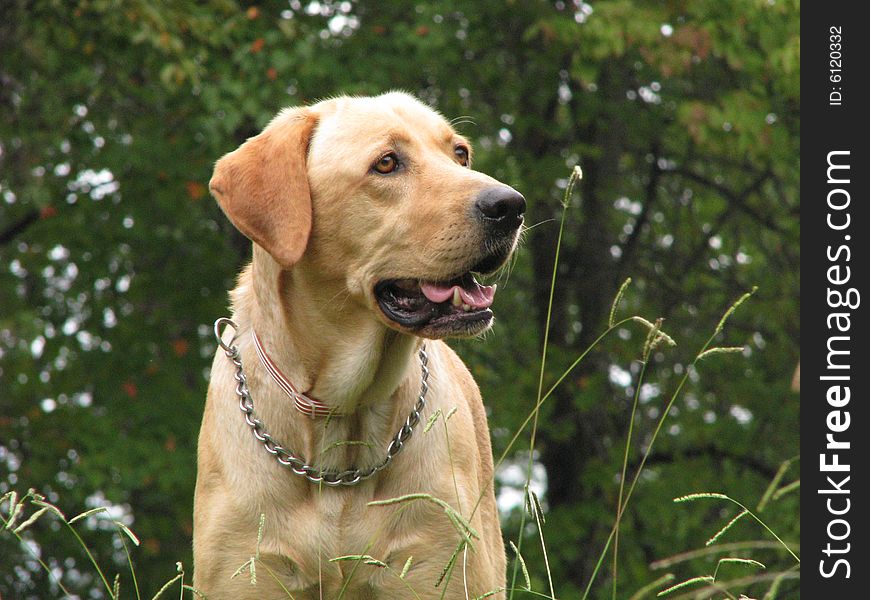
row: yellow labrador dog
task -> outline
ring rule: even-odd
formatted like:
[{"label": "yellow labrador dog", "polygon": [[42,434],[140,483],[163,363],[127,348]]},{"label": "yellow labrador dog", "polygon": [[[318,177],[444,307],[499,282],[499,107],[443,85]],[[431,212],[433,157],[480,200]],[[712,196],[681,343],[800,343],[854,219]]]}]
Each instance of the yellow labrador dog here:
[{"label": "yellow labrador dog", "polygon": [[[262,132],[219,160],[209,187],[230,221],[253,242],[253,259],[232,293],[232,321],[225,320],[213,368],[199,441],[194,534],[195,586],[210,599],[325,599],[473,598],[493,592],[494,598],[504,598],[505,558],[493,488],[493,461],[485,412],[477,386],[465,366],[441,338],[479,335],[491,326],[494,287],[479,284],[473,275],[495,272],[515,249],[525,209],[524,197],[510,187],[470,168],[471,146],[442,117],[407,94],[393,93],[368,98],[338,97],[307,107],[283,110]],[[431,415],[439,416],[436,425],[423,431]]]}]

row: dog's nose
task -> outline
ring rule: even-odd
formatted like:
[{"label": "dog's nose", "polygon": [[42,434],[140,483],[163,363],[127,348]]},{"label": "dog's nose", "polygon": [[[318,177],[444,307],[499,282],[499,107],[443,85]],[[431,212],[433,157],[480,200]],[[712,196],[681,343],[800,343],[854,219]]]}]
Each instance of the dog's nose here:
[{"label": "dog's nose", "polygon": [[526,209],[526,203],[524,198],[519,192],[508,186],[496,186],[484,190],[478,194],[475,205],[478,216],[488,227],[504,231],[514,230],[523,223],[523,215]]}]

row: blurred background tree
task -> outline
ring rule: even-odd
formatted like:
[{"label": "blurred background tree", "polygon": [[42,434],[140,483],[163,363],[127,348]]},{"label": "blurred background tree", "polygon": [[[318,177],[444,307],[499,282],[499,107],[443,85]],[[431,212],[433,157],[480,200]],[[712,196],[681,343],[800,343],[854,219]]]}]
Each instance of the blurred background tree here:
[{"label": "blurred background tree", "polygon": [[[485,392],[497,456],[534,405],[561,198],[571,167],[581,164],[585,174],[567,224],[550,332],[547,380],[552,382],[606,327],[611,300],[625,277],[634,277],[621,311],[665,320],[679,347],[653,356],[650,379],[643,387],[630,468],[634,468],[669,395],[728,304],[754,284],[760,291],[730,322],[725,342],[746,347],[744,354],[704,363],[671,414],[624,520],[620,550],[620,598],[661,576],[649,563],[701,545],[732,514],[672,505],[673,496],[708,489],[755,504],[782,462],[798,452],[799,398],[788,386],[799,357],[799,4],[796,0],[676,1],[607,0],[438,2],[300,1],[5,0],[0,7],[0,493],[34,487],[70,514],[104,504],[143,539],[135,555],[140,582],[151,594],[173,574],[176,560],[189,564],[196,439],[214,346],[210,323],[227,312],[226,291],[251,251],[207,194],[212,162],[264,126],[278,109],[341,93],[376,94],[396,87],[412,92],[450,118],[476,143],[476,167],[522,190],[530,205],[526,242],[498,300],[496,332],[485,342],[456,343]],[[543,496],[551,571],[559,597],[579,598],[610,532],[617,502],[618,480],[644,331],[625,327],[583,362],[541,409],[533,483]],[[45,519],[32,531],[33,547],[82,596],[101,597],[92,571],[71,540]],[[18,544],[0,534],[0,596],[46,599],[57,591]],[[498,474],[506,538],[516,541],[529,431]],[[764,513],[770,525],[790,541],[799,540],[798,494],[790,494]],[[95,516],[82,531],[100,559],[111,566],[120,550]],[[546,587],[543,559],[533,533],[522,550],[536,590]],[[715,562],[704,558],[670,567],[679,577],[710,573]],[[761,546],[750,554],[768,565],[787,564],[781,551]],[[603,570],[590,597],[610,597],[610,572]],[[728,534],[750,540],[764,536],[747,521]]]}]

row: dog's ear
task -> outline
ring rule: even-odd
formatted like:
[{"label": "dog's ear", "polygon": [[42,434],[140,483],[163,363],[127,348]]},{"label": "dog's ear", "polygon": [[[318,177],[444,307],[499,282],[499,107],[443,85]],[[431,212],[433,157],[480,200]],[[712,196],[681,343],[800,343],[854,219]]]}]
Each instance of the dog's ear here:
[{"label": "dog's ear", "polygon": [[307,107],[282,111],[259,135],[250,138],[237,149],[218,160],[209,185],[210,190],[229,219],[244,235],[263,248],[283,267],[289,268],[300,259],[306,248],[311,229],[312,216],[310,191],[307,176],[306,157],[311,135],[317,121],[316,113]]}]

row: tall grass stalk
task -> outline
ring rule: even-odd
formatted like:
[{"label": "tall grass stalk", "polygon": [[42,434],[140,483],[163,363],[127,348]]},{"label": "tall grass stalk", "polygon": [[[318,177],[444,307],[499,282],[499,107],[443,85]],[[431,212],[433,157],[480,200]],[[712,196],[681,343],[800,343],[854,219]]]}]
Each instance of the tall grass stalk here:
[{"label": "tall grass stalk", "polygon": [[[738,516],[742,517],[744,513],[756,521],[775,538],[788,553],[793,557],[797,564],[800,564],[800,559],[787,543],[782,540],[766,523],[742,503],[724,494],[718,493],[695,493],[673,499],[675,503],[681,503],[694,501],[704,499],[719,499],[728,501],[734,504],[740,508],[743,512]],[[736,517],[724,528],[711,539],[709,543],[719,538],[737,519]]]},{"label": "tall grass stalk", "polygon": [[[533,411],[533,420],[529,448],[529,460],[527,470],[527,484],[531,481],[534,463],[534,453],[538,423],[540,405],[543,392],[543,387],[549,338],[549,334],[562,240],[568,210],[576,182],[582,179],[582,171],[579,166],[575,166],[568,181],[562,203],[562,210],[553,266],[545,326],[537,395],[536,405]],[[519,530],[517,538],[517,555],[519,555],[522,548],[523,534],[525,526],[526,512],[522,511]],[[512,599],[517,577],[518,565],[515,560],[512,577],[509,598]],[[552,579],[548,566],[547,571],[551,598],[555,600],[555,593],[552,583]]]},{"label": "tall grass stalk", "polygon": [[641,600],[649,594],[653,590],[659,588],[663,585],[672,581],[675,577],[672,573],[668,573],[641,588],[630,597],[629,600]]},{"label": "tall grass stalk", "polygon": [[[398,511],[397,515],[416,503],[422,501],[431,503],[441,508],[446,518],[450,521],[457,533],[460,540],[455,551],[442,572],[437,585],[443,585],[442,598],[444,596],[458,556],[466,547],[474,548],[474,540],[481,537],[471,525],[471,516],[466,518],[444,500],[426,493],[413,493],[382,500],[369,502],[366,506],[398,506]],[[335,600],[341,600],[347,592],[354,575],[360,566],[366,564],[366,559],[372,558],[367,554],[374,546],[377,540],[384,534],[390,523],[391,519],[383,519],[377,531],[371,536],[361,554],[338,558],[353,562],[351,569],[345,580]],[[390,568],[389,572],[397,576],[401,574]],[[403,569],[403,573],[407,576],[407,570]],[[406,588],[411,585],[405,581]]]},{"label": "tall grass stalk", "polygon": [[[622,326],[632,322],[634,318],[626,318],[617,322],[602,333],[582,352],[578,356],[570,366],[566,368],[543,396],[538,400],[525,419],[519,426],[494,464],[496,470],[504,463],[516,443],[527,427],[533,420],[536,413],[565,379],[579,364],[595,348],[610,334]],[[474,515],[484,495],[489,490],[483,490],[470,516]]]},{"label": "tall grass stalk", "polygon": [[[619,528],[625,507],[624,498],[624,486],[627,475],[628,459],[634,432],[634,425],[639,404],[639,396],[652,352],[663,341],[671,345],[676,345],[673,340],[661,330],[662,324],[662,319],[658,319],[654,324],[635,316],[634,321],[640,321],[649,328],[643,347],[640,373],[636,382],[631,413],[629,419],[629,428],[626,439],[619,488],[616,518],[613,535],[614,544],[613,555],[613,574],[612,599],[616,600],[618,584],[618,554]],[[622,296],[632,279],[628,278],[621,286],[613,302],[608,323],[613,324],[615,314]]]},{"label": "tall grass stalk", "polygon": [[526,493],[530,510],[529,512],[534,516],[536,525],[538,532],[551,596],[555,599],[554,588],[544,536],[543,527],[545,520],[543,510],[536,494],[529,487],[527,482],[526,487]]},{"label": "tall grass stalk", "polygon": [[782,547],[776,541],[758,540],[748,541],[725,543],[684,552],[662,559],[655,561],[650,564],[650,569],[655,570],[662,569],[666,569],[685,562],[718,554],[725,554],[745,550],[768,550]]},{"label": "tall grass stalk", "polygon": [[[697,492],[675,498],[673,502],[682,503],[704,500],[723,500],[733,503],[741,510],[707,540],[704,550],[691,551],[651,564],[652,569],[668,567],[676,563],[713,554],[727,554],[719,559],[710,579],[710,585],[698,592],[699,596],[709,590],[724,593],[730,600],[739,600],[728,588],[738,584],[735,582],[722,583],[719,579],[720,568],[726,564],[734,564],[766,569],[766,566],[755,559],[730,555],[732,551],[761,548],[783,548],[790,553],[795,560],[795,565],[788,571],[773,574],[774,578],[763,600],[774,600],[783,579],[800,566],[800,560],[795,551],[743,504],[733,499],[726,494],[717,492]],[[756,541],[721,545],[716,543],[739,521],[748,516],[761,524],[777,541],[776,542]],[[792,488],[798,481],[779,487],[784,476],[789,467],[799,457],[792,457],[781,464],[758,504],[758,512],[770,501],[776,501],[778,491]],[[662,591],[658,595],[664,595],[681,588],[688,582],[697,581],[697,577]],[[761,580],[756,575],[746,585],[757,583]],[[739,598],[747,598],[744,594]]]},{"label": "tall grass stalk", "polygon": [[[416,591],[405,579],[407,572],[404,567],[402,571],[398,572],[382,561],[367,555],[347,555],[330,559],[330,562],[351,561],[360,561],[364,564],[383,569],[395,576],[403,582],[407,588],[417,600],[420,600],[420,597]],[[409,562],[406,562],[406,566],[409,566]]]},{"label": "tall grass stalk", "polygon": [[3,525],[2,530],[9,530],[19,543],[33,559],[37,561],[50,578],[66,596],[72,596],[71,592],[64,586],[61,580],[57,577],[52,569],[44,562],[40,556],[35,553],[29,544],[27,544],[21,534],[23,530],[22,526],[13,527],[18,516],[23,507],[24,500],[31,493],[29,492],[19,503],[16,491],[12,491],[4,495],[0,500],[0,505],[7,501],[9,504],[9,513],[7,517],[0,516]]},{"label": "tall grass stalk", "polygon": [[112,598],[114,596],[113,589],[110,585],[103,571],[98,564],[95,558],[79,534],[65,518],[61,520],[66,527],[73,535],[87,556]]},{"label": "tall grass stalk", "polygon": [[[800,578],[797,570],[788,570],[781,572],[757,574],[719,582],[711,582],[703,587],[696,588],[674,596],[668,596],[668,600],[701,600],[714,598],[720,600],[723,594],[734,596],[726,590],[733,588],[744,589],[750,585],[767,582],[771,582],[771,587],[775,585],[779,586],[784,581]],[[758,600],[775,600],[765,595]]]},{"label": "tall grass stalk", "polygon": [[[757,506],[758,512],[763,512],[769,502],[778,494],[782,493],[779,485],[793,462],[798,461],[799,455],[786,460],[781,464],[772,480],[765,491]],[[797,482],[793,482],[787,485],[793,485]]]},{"label": "tall grass stalk", "polygon": [[[758,289],[754,287],[751,291],[744,294],[739,298],[728,308],[712,333],[695,356],[692,363],[678,383],[658,421],[649,443],[646,448],[622,504],[623,511],[632,496],[638,482],[657,439],[677,399],[680,395],[691,374],[696,369],[701,358],[710,348],[715,338],[723,329],[726,322],[734,312],[741,305]],[[610,533],[583,594],[582,600],[587,600],[593,584],[599,572],[604,559],[616,534],[618,527],[620,514],[618,514]]]},{"label": "tall grass stalk", "polygon": [[[3,529],[10,530],[30,555],[36,560],[49,576],[67,596],[71,595],[51,569],[38,557],[20,535],[45,514],[54,514],[73,536],[87,557],[109,595],[110,598],[117,598],[116,590],[119,584],[118,578],[112,585],[89,548],[73,525],[78,522],[96,514],[108,512],[104,506],[88,510],[68,519],[58,507],[46,501],[44,496],[31,489],[19,499],[15,492],[9,492],[0,499],[0,504],[7,501],[9,505],[9,514],[7,518],[0,516],[3,522]],[[137,600],[141,597],[131,557],[123,535],[128,537],[138,546],[139,540],[124,524],[114,519],[110,519],[122,542],[132,576]],[[15,526],[16,521],[23,514],[25,503],[38,508],[28,519]]]},{"label": "tall grass stalk", "polygon": [[127,562],[134,587],[134,589],[137,600],[141,599],[138,581],[133,563],[132,557],[126,541],[120,534],[122,531],[125,533],[132,538],[136,546],[139,546],[139,541],[125,525],[123,531],[116,522],[116,528],[118,528],[119,534],[124,550]]},{"label": "tall grass stalk", "polygon": [[639,403],[639,398],[641,387],[640,383],[643,379],[648,363],[648,352],[642,362],[640,372],[633,396],[633,403],[629,421],[629,428],[625,445],[619,488],[616,520],[614,534],[613,571],[612,600],[617,600],[618,566],[619,528],[624,508],[623,500],[624,496],[624,485],[627,475],[628,461],[636,416]]},{"label": "tall grass stalk", "polygon": [[[34,551],[21,534],[45,515],[53,513],[73,536],[88,558],[100,581],[107,590],[110,599],[117,600],[121,599],[120,584],[120,573],[116,575],[110,586],[107,577],[90,550],[73,526],[78,522],[108,511],[107,507],[99,507],[87,510],[69,519],[64,514],[57,506],[46,501],[44,497],[32,488],[21,497],[13,490],[0,497],[0,507],[7,502],[9,508],[7,517],[0,514],[0,531],[9,531],[26,551],[40,566],[65,597],[76,597],[55,573]],[[115,519],[108,517],[122,544],[133,584],[136,599],[141,600],[141,592],[126,537],[136,546],[140,544],[139,539],[126,525]],[[188,591],[200,598],[206,598],[201,592],[184,582],[185,573],[181,562],[176,562],[177,574],[164,584],[151,599],[157,600],[177,582],[179,582],[179,599],[183,600],[184,591]],[[25,503],[38,508],[30,516],[19,523],[25,511]]]},{"label": "tall grass stalk", "polygon": [[[264,568],[271,578],[281,589],[287,596],[291,600],[295,600],[291,593],[277,575],[266,563],[261,560],[260,553],[260,548],[264,534],[266,517],[265,513],[261,513],[258,524],[257,537],[254,555],[234,572],[231,578],[235,578],[247,570],[249,574],[251,584],[256,586],[257,580],[256,570],[258,565]],[[182,578],[182,593],[185,588]],[[180,571],[183,578],[183,571]]]},{"label": "tall grass stalk", "polygon": [[738,564],[762,569],[766,569],[765,565],[756,560],[736,557],[726,557],[719,560],[712,575],[696,576],[671,586],[658,592],[657,596],[661,597],[686,587],[699,583],[706,583],[709,587],[713,587],[718,591],[725,594],[729,600],[739,600],[728,588],[728,584],[724,584],[717,580],[719,570],[723,564]]},{"label": "tall grass stalk", "polygon": [[[611,333],[629,322],[637,322],[643,324],[648,330],[647,342],[645,346],[645,352],[662,342],[674,345],[673,340],[660,329],[660,325],[655,325],[640,317],[634,316],[615,321],[615,314],[626,289],[631,282],[631,277],[622,284],[613,301],[608,321],[608,328],[602,333],[569,365],[549,388],[543,393],[543,382],[549,338],[549,334],[559,257],[565,223],[574,185],[582,176],[582,171],[575,166],[563,199],[563,209],[557,241],[546,319],[537,397],[535,405],[516,431],[495,463],[496,471],[506,459],[514,445],[531,421],[532,427],[526,485],[531,481],[539,411],[543,404],[583,359]],[[511,599],[516,586],[518,564],[515,560],[510,590]],[[518,537],[518,547],[521,547],[526,515],[525,510],[521,515],[520,533]],[[480,494],[470,516],[475,514],[486,490]],[[555,599],[554,591],[551,584],[550,597]],[[548,581],[551,581],[551,574],[547,563]],[[546,563],[546,549],[543,548]]]}]

